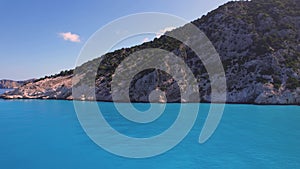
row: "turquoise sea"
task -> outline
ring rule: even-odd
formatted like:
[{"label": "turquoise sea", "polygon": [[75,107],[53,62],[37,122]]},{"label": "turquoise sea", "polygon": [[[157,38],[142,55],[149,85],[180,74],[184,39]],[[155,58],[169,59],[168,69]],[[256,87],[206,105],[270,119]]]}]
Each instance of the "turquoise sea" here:
[{"label": "turquoise sea", "polygon": [[[231,169],[250,168],[300,168],[300,106],[268,106],[246,105],[226,105],[224,114],[220,124],[212,137],[204,144],[198,144],[198,138],[209,108],[209,104],[201,104],[197,120],[191,131],[183,141],[171,150],[161,155],[144,159],[132,159],[120,157],[107,152],[90,140],[80,125],[75,112],[72,101],[50,100],[0,100],[0,168],[5,169],[112,169],[120,168],[125,169],[141,168],[146,169],[192,169],[227,168]],[[176,117],[179,104],[168,104],[166,110],[159,120],[149,124],[137,124],[126,121],[123,117],[118,114],[112,103],[98,103],[106,118],[116,130],[134,137],[144,137],[156,135],[170,126]],[[150,105],[144,104],[134,104],[138,109],[145,109]],[[89,102],[82,102],[83,105]]]}]

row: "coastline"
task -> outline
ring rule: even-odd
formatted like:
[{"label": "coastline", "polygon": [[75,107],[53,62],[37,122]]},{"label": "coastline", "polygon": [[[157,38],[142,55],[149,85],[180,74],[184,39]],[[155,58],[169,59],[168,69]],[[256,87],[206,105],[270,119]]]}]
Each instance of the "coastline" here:
[{"label": "coastline", "polygon": [[[213,102],[202,101],[198,102],[152,102],[150,103],[161,104],[176,104],[180,103],[185,104],[193,104],[197,103],[202,104],[223,104],[240,105],[248,105],[267,106],[300,106],[300,104],[261,104],[250,102],[224,102],[226,103],[218,102]],[[0,96],[0,100],[10,100],[14,101],[19,100],[44,100],[44,101],[48,100],[67,101],[71,101],[90,102],[98,102],[117,103],[132,103],[143,104],[147,104],[151,102],[146,102],[142,101],[138,102],[137,101],[127,102],[118,101],[100,100],[93,100],[69,99],[58,99],[50,98],[52,99],[34,98],[14,98],[10,99],[1,97],[1,94]]]}]

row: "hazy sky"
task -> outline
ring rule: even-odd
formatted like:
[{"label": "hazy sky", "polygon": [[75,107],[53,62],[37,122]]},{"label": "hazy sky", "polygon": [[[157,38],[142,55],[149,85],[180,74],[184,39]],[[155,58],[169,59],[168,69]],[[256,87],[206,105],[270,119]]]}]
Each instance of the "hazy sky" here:
[{"label": "hazy sky", "polygon": [[0,31],[0,79],[4,79],[23,80],[31,78],[36,78],[56,73],[62,70],[73,68],[80,50],[88,38],[96,31],[104,25],[120,17],[132,14],[144,12],[160,12],[172,14],[183,18],[189,21],[195,20],[210,11],[227,2],[229,0],[189,0],[185,1],[179,0],[121,0],[93,0],[89,1],[77,0],[68,1],[58,0],[28,0],[24,1],[20,0],[0,0],[0,18],[1,22]]}]

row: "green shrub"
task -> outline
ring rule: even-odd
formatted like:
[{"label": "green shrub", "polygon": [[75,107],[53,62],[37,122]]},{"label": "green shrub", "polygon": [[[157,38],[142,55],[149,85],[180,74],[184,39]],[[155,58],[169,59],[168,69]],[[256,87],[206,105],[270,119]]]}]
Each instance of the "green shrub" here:
[{"label": "green shrub", "polygon": [[300,87],[300,83],[299,80],[293,77],[290,77],[287,79],[286,86],[288,89],[297,89],[295,88]]}]

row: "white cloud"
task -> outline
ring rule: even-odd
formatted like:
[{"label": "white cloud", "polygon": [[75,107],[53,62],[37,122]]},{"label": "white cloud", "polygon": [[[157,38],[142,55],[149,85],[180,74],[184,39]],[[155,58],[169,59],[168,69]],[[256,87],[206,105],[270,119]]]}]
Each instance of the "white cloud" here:
[{"label": "white cloud", "polygon": [[144,38],[142,42],[144,43],[150,41],[150,39],[146,37],[147,38]]},{"label": "white cloud", "polygon": [[60,35],[59,36],[63,38],[64,40],[74,42],[80,42],[81,40],[80,41],[80,36],[77,34],[76,34],[69,32],[63,32],[58,34]]},{"label": "white cloud", "polygon": [[[165,34],[166,32],[174,30],[176,27],[166,27],[166,28],[159,30],[156,34],[155,32],[155,37],[158,38]],[[142,43],[148,42],[154,39],[147,37],[145,37],[142,41]]]},{"label": "white cloud", "polygon": [[156,38],[158,38],[163,35],[168,31],[170,31],[176,28],[177,27],[167,27],[161,30],[158,30],[160,31],[156,33]]}]

